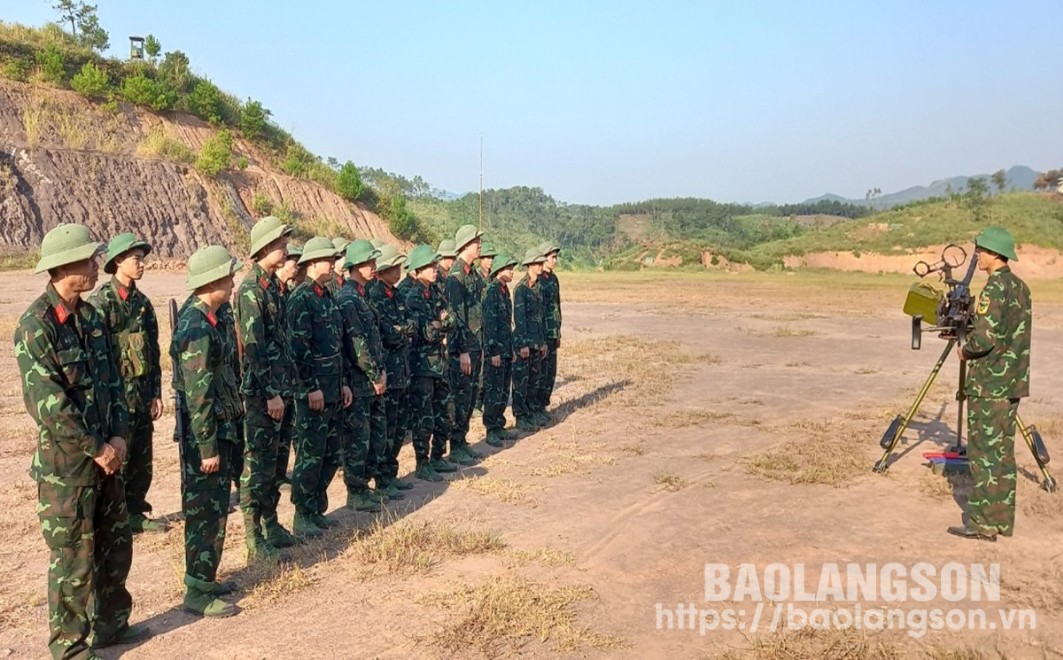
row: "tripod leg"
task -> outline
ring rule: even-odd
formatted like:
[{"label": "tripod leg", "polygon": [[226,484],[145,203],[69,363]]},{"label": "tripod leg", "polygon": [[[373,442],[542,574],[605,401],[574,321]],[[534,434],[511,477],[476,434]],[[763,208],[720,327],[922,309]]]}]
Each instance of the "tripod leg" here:
[{"label": "tripod leg", "polygon": [[965,405],[967,398],[965,391],[966,369],[966,361],[960,360],[959,370],[958,387],[956,395],[956,399],[958,403],[958,418],[956,430],[956,442],[954,446],[949,448],[949,451],[965,454],[965,450],[962,442],[963,432],[965,425]]},{"label": "tripod leg", "polygon": [[905,415],[896,417],[887,430],[880,443],[884,450],[882,457],[874,464],[873,471],[877,473],[883,473],[887,470],[889,459],[904,432],[921,405],[926,395],[934,382],[955,344],[955,340],[949,340],[946,346],[918,394]]},{"label": "tripod leg", "polygon": [[1034,426],[1027,427],[1022,421],[1020,417],[1016,416],[1016,424],[1027,446],[1034,458],[1042,477],[1042,488],[1049,492],[1055,492],[1056,488],[1056,482],[1047,469],[1047,465],[1049,458],[1046,448],[1039,434]]}]

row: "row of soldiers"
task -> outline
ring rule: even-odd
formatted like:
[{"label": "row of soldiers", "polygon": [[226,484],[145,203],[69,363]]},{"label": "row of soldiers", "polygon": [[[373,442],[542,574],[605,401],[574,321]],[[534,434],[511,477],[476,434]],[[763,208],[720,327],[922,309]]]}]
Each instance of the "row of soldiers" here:
[{"label": "row of soldiers", "polygon": [[[251,231],[251,268],[233,297],[235,276],[244,266],[222,246],[203,247],[188,260],[188,296],[177,315],[170,347],[181,463],[182,510],[185,518],[185,609],[206,616],[231,616],[236,608],[220,598],[237,586],[217,579],[233,480],[238,479],[249,560],[271,559],[303,537],[319,537],[329,525],[327,487],[342,468],[349,508],[372,512],[414,485],[399,478],[398,454],[405,438],[413,438],[417,479],[432,481],[482,458],[468,445],[469,424],[474,408],[482,408],[487,444],[500,448],[516,436],[504,428],[510,392],[517,431],[535,431],[547,423],[560,343],[560,296],[554,269],[560,249],[549,242],[528,250],[522,261],[484,245],[482,233],[468,224],[436,249],[421,244],[406,254],[383,242],[315,237],[301,247],[289,244],[291,228],[273,216],[258,221]],[[153,423],[163,414],[158,320],[151,302],[138,287],[151,246],[129,233],[109,242],[102,268],[114,277],[84,301],[82,295],[95,289],[102,248],[82,225],[62,225],[45,235],[37,271],[49,273],[49,285],[21,318],[14,337],[27,409],[40,429],[30,474],[39,484],[40,526],[52,554],[49,566],[50,648],[54,657],[92,657],[92,649],[148,635],[143,626],[129,626],[132,602],[124,583],[132,560],[132,533],[166,529],[165,522],[150,517]],[[276,516],[293,444],[296,460],[290,481],[296,513],[290,533]],[[519,264],[527,270],[511,295],[509,288]]]}]

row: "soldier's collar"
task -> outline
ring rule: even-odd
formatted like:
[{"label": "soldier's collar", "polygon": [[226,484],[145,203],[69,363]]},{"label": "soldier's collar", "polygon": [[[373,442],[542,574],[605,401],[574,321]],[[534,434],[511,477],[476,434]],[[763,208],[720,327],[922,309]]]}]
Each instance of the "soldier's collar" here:
[{"label": "soldier's collar", "polygon": [[46,287],[46,293],[49,304],[57,320],[61,325],[66,323],[66,321],[78,311],[82,303],[80,296],[76,301],[74,310],[69,310],[62,298],[61,298],[50,281]]},{"label": "soldier's collar", "polygon": [[192,306],[200,311],[205,317],[212,327],[216,327],[218,322],[216,314],[210,310],[204,302],[198,298],[195,298],[192,303]]},{"label": "soldier's collar", "polygon": [[132,292],[136,289],[136,282],[132,280],[130,286],[125,286],[116,276],[112,276],[112,284],[116,292],[123,301],[127,301]]}]

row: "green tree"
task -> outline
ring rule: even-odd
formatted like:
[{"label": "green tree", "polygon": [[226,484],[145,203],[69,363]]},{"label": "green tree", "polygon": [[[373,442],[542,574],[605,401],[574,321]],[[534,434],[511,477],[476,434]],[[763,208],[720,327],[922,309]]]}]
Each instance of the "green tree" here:
[{"label": "green tree", "polygon": [[110,79],[108,73],[91,62],[86,62],[79,73],[75,74],[71,80],[72,89],[89,98],[104,98],[110,90]]},{"label": "green tree", "polygon": [[252,140],[258,140],[264,136],[267,125],[268,118],[272,113],[259,102],[249,98],[241,109],[240,116],[240,126],[243,133],[246,138]]},{"label": "green tree", "polygon": [[124,80],[120,93],[125,100],[136,105],[144,106],[156,111],[162,111],[170,109],[176,101],[176,94],[156,81],[148,78],[143,71],[139,71]]},{"label": "green tree", "polygon": [[220,90],[211,82],[207,80],[200,80],[195,86],[188,99],[190,111],[197,116],[214,124],[218,124],[221,120],[222,103]]},{"label": "green tree", "polygon": [[60,15],[63,22],[70,22],[71,34],[83,45],[98,51],[102,51],[109,47],[109,35],[99,24],[97,13],[97,6],[73,0],[58,0],[53,7]]},{"label": "green tree", "polygon": [[357,167],[351,161],[347,161],[339,170],[336,181],[336,192],[345,199],[352,202],[357,201],[362,195],[364,191],[364,186]]},{"label": "green tree", "polygon": [[161,44],[157,38],[152,34],[148,34],[144,43],[145,52],[153,64],[161,52]]},{"label": "green tree", "polygon": [[232,164],[232,137],[228,130],[223,129],[218,131],[214,136],[205,141],[195,163],[195,168],[205,175],[212,178],[216,177],[223,171],[230,169]]},{"label": "green tree", "polygon": [[1007,186],[1007,176],[1004,169],[1000,169],[991,175],[991,180],[996,189],[998,194],[1003,193]]},{"label": "green tree", "polygon": [[182,51],[174,51],[165,54],[162,62],[158,67],[158,79],[171,90],[178,94],[187,93],[192,81],[189,58]]},{"label": "green tree", "polygon": [[36,60],[43,78],[50,83],[58,85],[62,84],[65,76],[65,68],[63,55],[55,44],[48,44],[45,48],[37,52],[36,56]]}]

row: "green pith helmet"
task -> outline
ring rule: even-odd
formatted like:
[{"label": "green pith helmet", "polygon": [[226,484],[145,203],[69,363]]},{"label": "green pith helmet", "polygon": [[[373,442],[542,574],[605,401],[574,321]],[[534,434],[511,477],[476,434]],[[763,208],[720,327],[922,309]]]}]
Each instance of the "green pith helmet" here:
[{"label": "green pith helmet", "polygon": [[399,251],[397,247],[386,244],[379,249],[379,255],[376,260],[376,271],[379,272],[395,266],[399,265],[406,260],[406,256]]},{"label": "green pith helmet", "polygon": [[293,258],[298,262],[299,256],[300,258],[303,252],[303,246],[298,243],[289,243],[287,247],[287,252],[289,260]]},{"label": "green pith helmet", "polygon": [[368,240],[362,239],[351,242],[346,250],[344,267],[346,269],[363,264],[376,258],[379,253]]},{"label": "green pith helmet", "polygon": [[460,227],[456,233],[454,243],[456,253],[461,251],[468,245],[478,238],[483,237],[483,232],[479,231],[475,225],[467,224]]},{"label": "green pith helmet", "polygon": [[140,240],[132,233],[123,233],[112,238],[107,247],[106,259],[103,269],[106,274],[114,274],[117,269],[116,260],[126,253],[134,249],[139,249],[143,250],[145,255],[149,254],[152,250],[151,246],[147,242]]},{"label": "green pith helmet", "polygon": [[440,258],[455,258],[457,255],[457,251],[455,241],[448,239],[446,239],[440,242],[439,247],[437,251]]},{"label": "green pith helmet", "polygon": [[484,257],[491,258],[497,257],[500,253],[493,244],[485,240],[481,243],[481,248],[480,255],[482,259]]},{"label": "green pith helmet", "polygon": [[507,251],[501,251],[495,255],[489,275],[494,276],[499,272],[507,268],[511,268],[517,266],[517,260],[509,255]]},{"label": "green pith helmet", "polygon": [[243,264],[231,256],[225,247],[218,245],[212,245],[197,250],[188,260],[188,271],[186,284],[189,291],[193,291],[203,286],[232,275],[240,270]]},{"label": "green pith helmet", "polygon": [[1015,251],[1015,244],[1012,235],[1005,229],[1001,227],[988,227],[981,232],[975,239],[975,245],[980,248],[993,252],[1006,258],[1011,261],[1018,261]]},{"label": "green pith helmet", "polygon": [[538,248],[544,256],[548,255],[552,252],[560,252],[561,248],[555,243],[551,241],[547,240],[540,244]]},{"label": "green pith helmet", "polygon": [[280,219],[274,216],[266,216],[255,223],[250,234],[251,242],[250,255],[253,259],[264,248],[281,236],[291,234],[292,228]]},{"label": "green pith helmet", "polygon": [[383,240],[378,238],[371,238],[369,241],[375,249],[379,250],[384,247],[387,243]]},{"label": "green pith helmet", "polygon": [[48,232],[42,240],[40,252],[41,257],[35,268],[35,272],[40,273],[61,266],[92,258],[103,248],[102,244],[93,240],[87,226],[69,223],[60,225]]},{"label": "green pith helmet", "polygon": [[545,257],[539,249],[538,247],[528,248],[525,254],[525,258],[521,265],[526,266],[537,263],[542,263],[545,261]]},{"label": "green pith helmet", "polygon": [[332,239],[331,243],[337,253],[343,253],[346,249],[350,242],[349,240],[342,237],[337,237]]},{"label": "green pith helmet", "polygon": [[416,271],[432,264],[438,261],[438,255],[428,244],[422,244],[413,248],[410,252],[407,258],[407,268],[411,271]]},{"label": "green pith helmet", "polygon": [[334,242],[330,238],[317,236],[312,238],[304,245],[302,253],[298,263],[302,265],[314,260],[325,259],[335,259],[337,256],[337,250],[334,246]]}]

